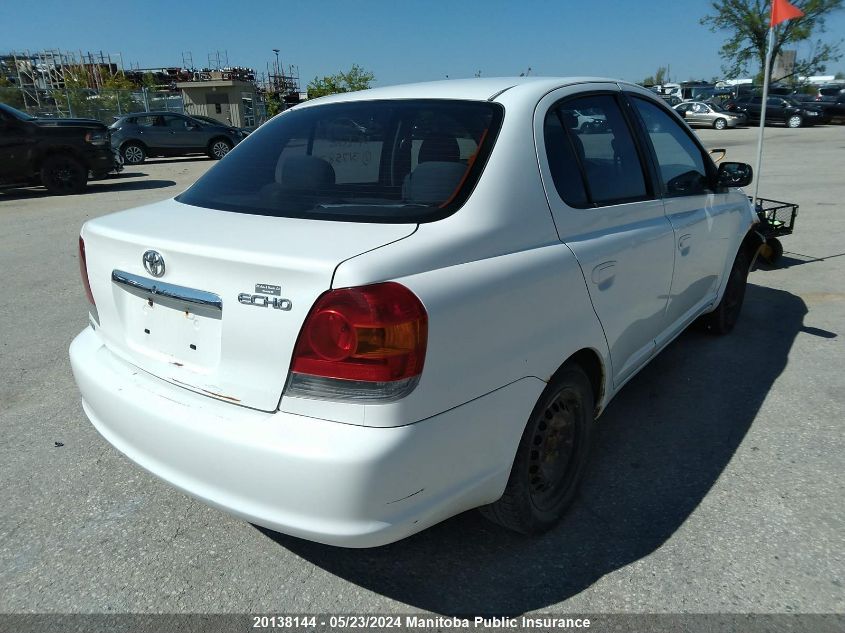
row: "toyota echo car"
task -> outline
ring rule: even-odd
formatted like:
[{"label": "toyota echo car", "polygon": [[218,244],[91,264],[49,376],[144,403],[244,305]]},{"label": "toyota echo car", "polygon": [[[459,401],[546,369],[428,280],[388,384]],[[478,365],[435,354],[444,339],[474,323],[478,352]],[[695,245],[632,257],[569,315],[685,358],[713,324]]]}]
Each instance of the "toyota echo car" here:
[{"label": "toyota echo car", "polygon": [[[740,313],[749,269],[761,243],[749,199],[737,188],[751,182],[751,168],[738,162],[716,165],[683,120],[658,96],[634,85],[605,79],[531,77],[442,82],[375,89],[311,100],[276,117],[246,138],[185,192],[170,200],[88,220],[79,235],[80,270],[90,305],[90,324],[70,345],[71,362],[86,414],[104,438],[140,466],[207,503],[269,529],[328,544],[365,548],[395,541],[473,507],[507,528],[531,535],[551,528],[571,504],[588,460],[596,419],[623,385],[693,322],[718,335],[730,332]],[[586,112],[602,125],[585,127],[578,114]]]}]

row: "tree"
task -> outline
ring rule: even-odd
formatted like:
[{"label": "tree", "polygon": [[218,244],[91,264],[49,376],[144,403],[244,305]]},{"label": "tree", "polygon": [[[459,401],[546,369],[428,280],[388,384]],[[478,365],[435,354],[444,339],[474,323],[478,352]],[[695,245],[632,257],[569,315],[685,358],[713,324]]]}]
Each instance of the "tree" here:
[{"label": "tree", "polygon": [[[720,50],[720,55],[726,62],[722,69],[728,76],[736,77],[746,72],[750,63],[759,63],[761,75],[765,64],[770,14],[770,3],[765,0],[712,0],[711,5],[712,13],[702,18],[700,22],[714,32],[728,32],[728,38]],[[825,71],[825,64],[840,59],[839,42],[825,43],[820,40],[811,41],[814,36],[825,31],[826,18],[832,13],[842,8],[843,0],[790,0],[792,4],[803,12],[804,16],[780,24],[775,27],[771,63],[773,67],[778,54],[790,45],[795,46],[803,42],[811,42],[809,55],[796,60],[792,73],[782,77],[772,77],[772,82],[798,75],[806,76]]]},{"label": "tree", "polygon": [[366,71],[359,65],[353,64],[349,71],[325,76],[321,78],[315,77],[313,81],[309,83],[307,89],[309,98],[314,98],[332,94],[362,90],[370,88],[372,83],[375,79],[373,73]]},{"label": "tree", "polygon": [[0,103],[4,103],[11,106],[19,109],[25,107],[23,94],[17,85],[9,81],[7,77],[0,75]]},{"label": "tree", "polygon": [[654,85],[661,85],[665,82],[665,78],[667,70],[665,67],[659,67],[656,72],[653,76],[646,77],[643,81],[643,85],[649,86]]},{"label": "tree", "polygon": [[100,91],[90,87],[94,82],[91,70],[85,66],[79,65],[65,69],[65,87],[64,96],[57,92],[53,95],[57,102],[57,106],[63,106],[67,103],[71,116],[96,118],[109,123],[113,116],[135,110],[138,105],[132,93],[136,86],[121,71],[103,78]]},{"label": "tree", "polygon": [[276,93],[267,92],[265,95],[265,102],[267,118],[271,118],[283,110],[283,105],[280,96]]},{"label": "tree", "polygon": [[844,73],[840,71],[835,74],[835,80],[845,80],[845,73]]},{"label": "tree", "polygon": [[145,88],[149,91],[153,92],[158,89],[158,83],[154,74],[148,71],[143,74],[141,78],[141,87]]}]

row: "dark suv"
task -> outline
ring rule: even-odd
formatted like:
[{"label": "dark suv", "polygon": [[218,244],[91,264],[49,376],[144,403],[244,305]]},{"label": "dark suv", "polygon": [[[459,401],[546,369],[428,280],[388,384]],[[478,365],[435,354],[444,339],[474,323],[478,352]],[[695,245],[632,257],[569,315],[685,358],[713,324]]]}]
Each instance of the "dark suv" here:
[{"label": "dark suv", "polygon": [[0,104],[0,188],[43,185],[53,194],[69,194],[83,192],[90,177],[94,179],[105,177],[109,172],[121,170],[120,160],[111,147],[109,130],[102,122],[89,119],[39,119],[4,104]]},{"label": "dark suv", "polygon": [[169,112],[145,112],[127,115],[120,118],[111,126],[113,146],[118,149],[126,164],[140,164],[149,156],[179,156],[195,154],[205,154],[215,159],[221,159],[238,143],[245,137],[244,133],[235,127],[219,124],[211,124],[185,115]]},{"label": "dark suv", "polygon": [[[781,122],[788,127],[795,128],[827,122],[824,112],[817,106],[799,102],[789,97],[779,96],[769,96],[766,105],[766,122]],[[748,98],[729,102],[726,107],[729,111],[745,113],[751,123],[759,123],[762,104],[762,99],[759,95]]]}]

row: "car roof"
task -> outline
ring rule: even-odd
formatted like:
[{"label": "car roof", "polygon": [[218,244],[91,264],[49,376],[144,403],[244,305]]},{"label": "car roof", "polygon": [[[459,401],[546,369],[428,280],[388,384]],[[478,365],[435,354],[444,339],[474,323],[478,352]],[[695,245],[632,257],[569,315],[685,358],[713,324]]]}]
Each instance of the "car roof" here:
[{"label": "car roof", "polygon": [[498,77],[494,78],[481,78],[446,80],[388,86],[353,92],[336,94],[309,100],[297,106],[299,108],[332,103],[386,99],[451,99],[485,101],[492,101],[502,93],[512,90],[518,90],[527,98],[534,97],[538,99],[553,89],[564,86],[583,83],[623,83],[627,86],[635,85],[615,79],[596,77]]},{"label": "car roof", "polygon": [[125,118],[141,116],[153,116],[166,115],[183,116],[192,117],[186,114],[172,111],[142,111],[140,112],[127,113],[120,118]]}]

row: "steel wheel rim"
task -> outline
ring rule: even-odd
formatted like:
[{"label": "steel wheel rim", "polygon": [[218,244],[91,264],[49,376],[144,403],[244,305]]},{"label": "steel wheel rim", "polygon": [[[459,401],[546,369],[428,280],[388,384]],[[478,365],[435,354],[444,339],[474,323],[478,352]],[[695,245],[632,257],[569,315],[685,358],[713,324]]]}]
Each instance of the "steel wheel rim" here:
[{"label": "steel wheel rim", "polygon": [[212,152],[216,158],[223,158],[229,151],[229,145],[221,141],[219,141],[214,144],[212,148]]},{"label": "steel wheel rim", "polygon": [[143,159],[143,152],[139,147],[135,146],[131,146],[125,149],[124,154],[125,160],[130,163],[140,163]]},{"label": "steel wheel rim", "polygon": [[528,462],[529,488],[532,504],[541,511],[552,511],[564,499],[571,488],[577,470],[575,457],[578,449],[578,427],[581,409],[577,395],[568,389],[558,393],[541,415],[541,419],[536,425]]}]

